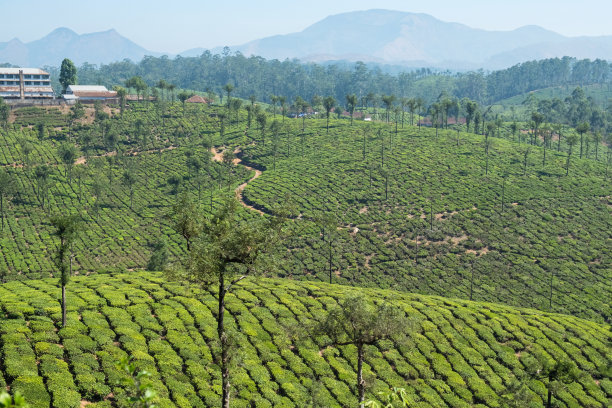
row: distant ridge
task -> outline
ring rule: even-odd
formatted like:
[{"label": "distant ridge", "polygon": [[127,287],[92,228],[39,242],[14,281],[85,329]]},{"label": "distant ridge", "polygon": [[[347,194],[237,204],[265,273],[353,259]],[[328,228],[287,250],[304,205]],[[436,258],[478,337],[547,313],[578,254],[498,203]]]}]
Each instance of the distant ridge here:
[{"label": "distant ridge", "polygon": [[[566,37],[535,25],[525,26],[509,31],[491,31],[472,28],[459,23],[445,22],[425,14],[375,9],[364,11],[356,11],[329,16],[299,32],[268,37],[229,47],[232,52],[238,51],[247,56],[255,55],[270,59],[299,59],[305,62],[360,61],[409,67],[431,67],[454,70],[477,69],[502,69],[525,61],[567,56],[583,59],[587,58],[612,60],[612,36],[594,37]],[[25,43],[16,38],[0,43],[0,62],[24,66],[59,66],[63,58],[68,57],[76,63],[106,64],[127,59],[137,62],[147,55],[158,56],[171,54],[150,51],[125,38],[113,29],[105,31],[80,35],[67,28],[58,28],[39,40]],[[184,57],[197,57],[207,50],[203,48],[193,48],[178,54]],[[222,53],[222,47],[208,50],[214,54]]]},{"label": "distant ridge", "polygon": [[[362,61],[411,66],[428,66],[453,69],[501,69],[529,60],[568,56],[594,59],[599,58],[612,60],[612,37],[583,37],[569,38],[535,25],[521,27],[511,31],[490,31],[471,28],[463,24],[441,21],[429,15],[377,9],[338,14],[327,17],[300,32],[264,38],[229,48],[233,51],[239,51],[247,56],[254,55],[275,59],[296,58],[306,61],[322,62],[332,60]],[[193,49],[180,55],[194,55],[203,49]],[[220,53],[220,48],[212,51]]]},{"label": "distant ridge", "polygon": [[0,42],[0,62],[6,62],[17,65],[39,67],[47,65],[54,66],[59,66],[64,58],[70,58],[75,64],[80,65],[86,62],[93,64],[108,63],[128,59],[137,62],[147,55],[158,56],[162,54],[149,51],[120,35],[116,30],[112,29],[105,31],[80,35],[65,27],[56,29],[41,39],[25,43],[16,38],[6,42]]}]

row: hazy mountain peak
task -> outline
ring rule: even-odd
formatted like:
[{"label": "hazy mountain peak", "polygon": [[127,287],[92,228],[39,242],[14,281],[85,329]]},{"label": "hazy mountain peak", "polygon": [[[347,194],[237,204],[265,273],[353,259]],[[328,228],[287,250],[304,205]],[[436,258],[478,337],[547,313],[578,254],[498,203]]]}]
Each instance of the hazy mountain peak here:
[{"label": "hazy mountain peak", "polygon": [[[536,25],[529,25],[506,31],[496,31],[472,28],[460,23],[442,21],[428,14],[404,12],[381,9],[373,9],[331,15],[309,26],[300,32],[263,38],[240,46],[231,47],[232,51],[239,51],[246,55],[256,55],[275,59],[296,58],[307,61],[340,60],[353,60],[357,56],[364,61],[380,62],[389,64],[424,65],[455,69],[492,68],[493,56],[495,68],[511,65],[517,63],[515,50],[530,47],[532,56],[541,53],[543,59],[550,55],[543,44],[555,44],[555,55],[566,48],[558,45],[571,39]],[[591,57],[611,58],[603,49],[601,55]],[[509,53],[508,62],[504,63],[505,53]],[[574,44],[570,50],[577,49]]]},{"label": "hazy mountain peak", "polygon": [[0,62],[6,62],[23,66],[39,67],[46,65],[59,66],[63,58],[70,58],[75,64],[80,65],[85,62],[97,64],[106,63],[127,59],[138,61],[146,55],[159,55],[161,54],[146,50],[123,36],[113,28],[103,31],[83,34],[79,34],[66,27],[58,27],[42,38],[25,44],[21,43],[0,43]]}]

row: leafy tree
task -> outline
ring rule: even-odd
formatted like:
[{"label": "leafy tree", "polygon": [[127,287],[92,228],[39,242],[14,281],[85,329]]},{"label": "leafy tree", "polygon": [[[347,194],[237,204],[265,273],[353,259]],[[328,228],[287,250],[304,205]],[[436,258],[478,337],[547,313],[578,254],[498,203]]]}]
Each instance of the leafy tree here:
[{"label": "leafy tree", "polygon": [[[518,131],[518,125],[516,121],[515,121],[510,124],[510,129],[514,139],[516,140],[516,135]],[[520,138],[519,140],[519,145],[520,143]]]},{"label": "leafy tree", "polygon": [[282,96],[278,96],[278,100],[281,108],[281,112],[283,117],[283,123],[286,116],[287,106],[287,99],[286,97],[281,95]]},{"label": "leafy tree", "polygon": [[539,380],[547,380],[546,384],[547,392],[547,399],[546,408],[552,408],[552,399],[568,385],[574,382],[578,379],[578,370],[574,363],[568,360],[560,360],[556,361],[542,356],[539,361],[534,358],[530,359],[525,359],[526,371]]},{"label": "leafy tree", "polygon": [[130,203],[130,209],[132,209],[133,202],[133,198],[134,186],[137,180],[134,170],[132,168],[128,168],[124,170],[121,181],[123,185],[127,187],[129,189]]},{"label": "leafy tree", "polygon": [[153,250],[150,258],[147,264],[147,271],[161,271],[165,270],[168,262],[169,256],[169,250],[168,245],[166,240],[162,237],[157,240],[153,246]]},{"label": "leafy tree", "polygon": [[357,105],[357,96],[354,94],[349,94],[351,95],[346,95],[347,109],[350,115],[351,119],[351,126],[353,123],[353,117],[354,111]]},{"label": "leafy tree", "polygon": [[333,109],[336,104],[336,100],[333,96],[329,96],[324,99],[323,104],[326,111],[327,127],[326,125],[327,131],[327,135],[329,132],[329,119],[331,110]]},{"label": "leafy tree", "polygon": [[66,295],[66,286],[69,282],[72,271],[72,246],[78,232],[80,218],[75,215],[65,215],[51,218],[51,222],[55,229],[53,234],[59,238],[60,243],[57,249],[55,262],[60,274],[60,282],[62,293],[62,327],[66,327],[66,312],[67,308]]},{"label": "leafy tree", "polygon": [[172,225],[175,231],[181,235],[186,241],[187,250],[190,251],[192,241],[200,235],[202,228],[202,222],[198,205],[186,194],[181,194],[177,202],[173,207],[172,216]]},{"label": "leafy tree", "polygon": [[85,113],[85,111],[83,105],[80,101],[77,101],[71,108],[69,118],[69,132],[68,134],[70,139],[72,136],[72,127],[75,121],[80,119],[84,117]]},{"label": "leafy tree", "polygon": [[296,108],[302,115],[302,132],[304,132],[305,128],[305,124],[306,112],[309,106],[308,102],[298,96],[297,98],[296,96],[295,102],[294,104]]},{"label": "leafy tree", "polygon": [[247,277],[256,275],[263,267],[270,268],[269,259],[264,259],[265,253],[272,248],[279,239],[283,223],[283,216],[261,217],[244,219],[236,214],[240,204],[233,195],[226,199],[216,213],[202,220],[193,219],[193,223],[199,225],[201,233],[190,254],[185,270],[171,272],[171,277],[204,287],[213,284],[217,286],[217,332],[221,347],[220,364],[222,379],[222,407],[229,408],[230,394],[230,352],[232,340],[225,326],[226,297],[233,287]]},{"label": "leafy tree", "polygon": [[122,117],[125,109],[127,96],[127,90],[124,88],[120,86],[114,86],[113,89],[117,92],[117,96],[119,99],[120,111],[120,115],[121,113]]},{"label": "leafy tree", "polygon": [[262,143],[265,147],[265,134],[267,121],[267,117],[265,113],[262,112],[257,115],[256,119],[260,127],[262,139]]},{"label": "leafy tree", "polygon": [[128,89],[131,88],[135,89],[137,94],[137,99],[139,100],[141,95],[142,95],[144,99],[144,90],[147,89],[147,85],[143,79],[139,76],[132,76],[132,77],[128,79],[125,83],[125,85]]},{"label": "leafy tree", "polygon": [[230,105],[230,109],[235,112],[236,116],[235,115],[236,120],[235,124],[239,122],[239,112],[243,102],[239,99],[235,98],[231,101]]},{"label": "leafy tree", "polygon": [[524,375],[517,377],[512,377],[504,390],[500,393],[501,406],[504,408],[526,408],[532,406],[534,399],[534,395],[529,388],[528,383],[529,378]]},{"label": "leafy tree", "polygon": [[65,175],[70,183],[71,179],[71,172],[78,155],[76,147],[70,143],[63,143],[58,149],[58,155],[66,167],[65,170]]},{"label": "leafy tree", "polygon": [[383,95],[382,98],[383,104],[385,105],[386,111],[386,122],[389,122],[389,116],[391,108],[393,105],[396,99],[395,95],[390,94],[392,95]]},{"label": "leafy tree", "polygon": [[164,90],[166,90],[168,85],[168,84],[164,79],[160,79],[155,85],[160,91],[162,101],[164,98]]},{"label": "leafy tree", "polygon": [[407,102],[407,106],[409,110],[410,114],[410,123],[412,127],[413,125],[413,117],[418,107],[417,104],[417,99],[415,98],[409,98]]},{"label": "leafy tree", "polygon": [[557,143],[557,151],[560,152],[561,148],[562,133],[563,129],[563,125],[559,123],[556,123],[552,125],[553,132],[556,133],[558,138]]},{"label": "leafy tree", "polygon": [[232,84],[228,83],[223,87],[224,91],[227,93],[227,105],[228,111],[230,108],[230,96],[234,89],[234,87]]},{"label": "leafy tree", "polygon": [[178,93],[178,98],[181,102],[183,110],[183,113],[185,110],[185,106],[186,100],[193,96],[193,93],[186,91],[182,91]]},{"label": "leafy tree", "polygon": [[23,161],[26,168],[27,169],[29,168],[30,164],[30,154],[31,154],[33,150],[33,146],[32,145],[28,140],[24,138],[19,138],[18,142],[20,146],[21,153],[22,153],[24,157],[24,161]]},{"label": "leafy tree", "polygon": [[573,135],[569,135],[566,139],[566,142],[569,147],[566,162],[566,176],[569,176],[570,161],[574,146],[578,143],[578,139],[576,135],[572,134]]},{"label": "leafy tree", "polygon": [[14,180],[4,168],[0,168],[0,208],[1,228],[2,232],[4,230],[5,218],[5,203],[13,193],[15,186]]},{"label": "leafy tree", "polygon": [[601,144],[603,140],[603,136],[602,136],[601,132],[596,132],[592,134],[593,140],[593,142],[595,146],[595,150],[596,156],[595,154],[595,159],[598,160],[598,153],[599,147]]},{"label": "leafy tree", "polygon": [[361,297],[347,297],[341,304],[331,309],[318,327],[317,332],[328,336],[332,345],[339,346],[352,345],[357,348],[357,393],[360,406],[364,408],[365,392],[365,383],[363,377],[363,363],[365,351],[365,346],[375,345],[382,340],[398,337],[405,329],[407,325],[404,313],[399,309],[388,304],[373,306]]},{"label": "leafy tree", "polygon": [[19,391],[14,392],[16,393],[12,397],[8,392],[4,391],[0,391],[0,408],[29,408],[29,405]]},{"label": "leafy tree", "polygon": [[49,177],[51,170],[48,165],[43,164],[36,167],[34,173],[37,185],[37,188],[36,192],[40,202],[42,208],[44,209],[46,199],[47,199],[49,183]]},{"label": "leafy tree", "polygon": [[156,393],[148,380],[152,376],[148,371],[144,370],[137,371],[136,365],[131,358],[123,357],[117,365],[117,368],[125,373],[126,377],[123,382],[127,389],[127,403],[129,403],[132,408],[156,408],[156,406],[153,402],[156,396]]},{"label": "leafy tree", "polygon": [[73,62],[70,59],[66,58],[62,61],[60,70],[59,81],[62,86],[62,94],[66,94],[66,90],[69,85],[73,85],[77,83],[77,70]]},{"label": "leafy tree", "polygon": [[583,154],[583,148],[584,134],[588,132],[590,130],[590,126],[588,122],[582,122],[576,127],[576,131],[579,133],[580,137],[580,158],[582,158]]},{"label": "leafy tree", "polygon": [[5,129],[8,122],[8,121],[10,113],[10,106],[4,102],[4,98],[0,97],[0,123]]},{"label": "leafy tree", "polygon": [[276,113],[276,107],[278,100],[278,96],[271,94],[269,98],[270,98],[271,103],[273,107],[273,116],[275,119]]},{"label": "leafy tree", "polygon": [[543,123],[545,118],[544,115],[539,112],[532,112],[531,117],[532,123],[533,123],[532,144],[535,145],[536,143],[536,138],[538,134],[538,130],[540,125]]}]

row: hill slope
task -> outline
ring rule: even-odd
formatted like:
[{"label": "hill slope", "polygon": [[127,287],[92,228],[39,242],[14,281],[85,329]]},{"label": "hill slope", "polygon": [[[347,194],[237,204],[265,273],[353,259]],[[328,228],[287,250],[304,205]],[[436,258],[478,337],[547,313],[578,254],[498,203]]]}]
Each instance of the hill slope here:
[{"label": "hill slope", "polygon": [[[234,329],[238,345],[232,379],[232,407],[307,406],[312,403],[328,407],[355,406],[354,388],[356,363],[354,347],[324,348],[324,339],[309,338],[304,332],[297,340],[286,333],[307,326],[347,295],[361,295],[378,302],[387,301],[404,310],[416,323],[407,344],[385,343],[367,348],[365,369],[371,395],[394,386],[406,387],[414,407],[499,407],[499,397],[514,376],[520,376],[532,359],[572,360],[582,372],[577,381],[558,393],[559,407],[605,407],[612,395],[612,381],[599,373],[612,358],[610,327],[571,317],[487,304],[377,290],[353,289],[344,286],[265,279],[242,282],[228,298],[227,325]],[[158,391],[160,407],[200,407],[218,405],[220,380],[213,358],[216,347],[214,290],[191,292],[157,274],[132,274],[128,275],[77,277],[68,285],[69,310],[67,327],[60,330],[60,291],[55,280],[34,280],[0,285],[0,385],[23,392],[33,408],[70,407],[95,401],[90,407],[109,407],[125,395],[118,383],[123,376],[114,363],[126,354],[134,356],[137,367],[151,371],[153,387]],[[526,383],[537,407],[542,405],[546,395],[546,381],[531,380]]]},{"label": "hill slope", "polygon": [[[82,214],[83,230],[75,244],[74,270],[80,275],[111,267],[126,269],[145,268],[158,237],[167,237],[171,262],[185,253],[185,240],[175,232],[168,217],[182,190],[196,198],[206,214],[222,195],[251,178],[253,173],[242,165],[230,167],[211,161],[207,145],[243,146],[243,159],[264,173],[246,186],[242,195],[245,201],[265,212],[288,194],[296,205],[295,233],[278,254],[284,259],[277,274],[295,279],[330,281],[351,285],[388,288],[529,307],[569,314],[604,322],[611,318],[612,241],[608,238],[612,225],[610,214],[612,188],[606,177],[601,148],[596,161],[592,143],[588,159],[572,156],[569,176],[565,176],[566,145],[548,147],[546,166],[542,163],[544,148],[532,146],[524,169],[526,145],[494,137],[487,164],[482,136],[453,131],[422,129],[407,125],[396,133],[389,124],[331,119],[330,135],[326,135],[325,120],[306,119],[306,132],[301,132],[302,120],[284,119],[285,127],[276,137],[268,132],[265,143],[256,125],[245,133],[246,115],[242,110],[237,124],[227,125],[221,138],[216,115],[224,109],[210,106],[200,110],[175,104],[162,116],[161,111],[142,104],[103,123],[84,123],[72,127],[72,140],[91,157],[74,166],[71,183],[56,149],[69,139],[65,115],[42,114],[39,110],[18,110],[15,122],[0,138],[0,163],[20,188],[6,211],[7,226],[0,234],[0,277],[5,280],[48,277],[56,273],[53,258],[56,244],[48,217],[61,211]],[[35,176],[36,165],[50,164],[46,199]],[[122,181],[126,170],[137,176],[131,191]],[[34,125],[42,120],[48,125],[42,142]],[[117,149],[102,137],[103,131],[118,136]],[[317,220],[326,215],[334,225],[334,232]],[[27,157],[20,146],[24,141],[34,147]]]}]

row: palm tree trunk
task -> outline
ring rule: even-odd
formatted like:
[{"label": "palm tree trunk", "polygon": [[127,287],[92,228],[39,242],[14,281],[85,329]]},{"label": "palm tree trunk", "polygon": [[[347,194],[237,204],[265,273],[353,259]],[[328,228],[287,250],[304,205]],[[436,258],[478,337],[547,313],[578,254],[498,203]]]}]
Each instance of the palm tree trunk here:
[{"label": "palm tree trunk", "polygon": [[365,384],[363,378],[363,361],[364,355],[363,344],[357,344],[358,358],[357,382],[358,391],[360,408],[364,408],[365,390]]},{"label": "palm tree trunk", "polygon": [[66,286],[64,285],[62,285],[62,327],[66,327],[66,308],[67,310],[66,303]]},{"label": "palm tree trunk", "polygon": [[230,408],[230,397],[229,366],[228,339],[224,326],[225,298],[226,291],[223,272],[220,272],[219,281],[218,304],[218,314],[217,318],[218,328],[218,335],[221,346],[221,361],[222,383],[222,408]]}]

